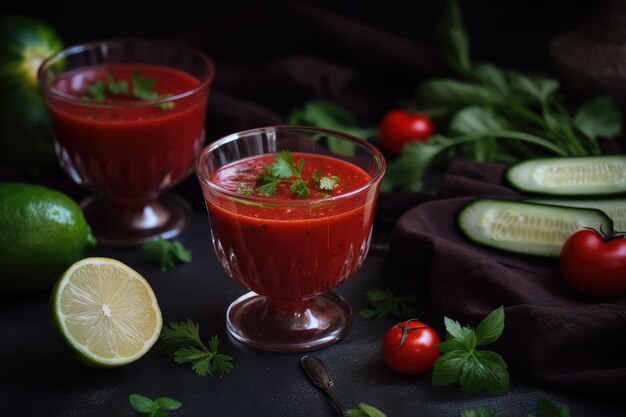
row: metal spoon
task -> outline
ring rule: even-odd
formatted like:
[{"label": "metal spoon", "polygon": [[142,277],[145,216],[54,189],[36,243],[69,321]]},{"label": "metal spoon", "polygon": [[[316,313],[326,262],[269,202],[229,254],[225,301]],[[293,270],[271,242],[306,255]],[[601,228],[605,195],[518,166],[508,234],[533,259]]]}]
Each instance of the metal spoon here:
[{"label": "metal spoon", "polygon": [[308,355],[301,358],[301,364],[304,370],[311,380],[313,381],[314,385],[323,390],[331,399],[345,417],[347,414],[347,410],[333,389],[333,382],[327,368],[320,358]]}]

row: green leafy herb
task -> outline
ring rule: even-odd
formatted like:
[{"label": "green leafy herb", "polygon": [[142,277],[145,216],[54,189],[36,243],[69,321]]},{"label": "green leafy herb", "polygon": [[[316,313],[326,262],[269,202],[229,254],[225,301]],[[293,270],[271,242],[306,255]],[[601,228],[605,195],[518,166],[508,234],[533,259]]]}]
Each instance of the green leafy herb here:
[{"label": "green leafy herb", "polygon": [[[84,97],[84,100],[101,102],[106,100],[109,94],[131,96],[129,89],[129,85],[127,80],[122,80],[116,81],[114,74],[111,72],[107,72],[107,82],[97,81],[87,89],[87,93]],[[152,100],[170,97],[172,94],[166,94],[160,95],[153,89],[155,81],[152,77],[143,77],[141,71],[135,71],[132,76],[131,80],[132,90],[132,97],[142,100]],[[175,105],[173,102],[157,103],[154,105],[165,110],[173,109]]]},{"label": "green leafy herb", "polygon": [[162,330],[156,347],[165,353],[173,355],[174,359],[176,363],[192,363],[192,369],[200,376],[212,375],[215,371],[224,374],[231,372],[233,365],[231,356],[218,352],[219,339],[217,335],[212,336],[208,342],[208,346],[203,343],[200,337],[198,324],[194,323],[190,318],[186,321],[176,322],[170,322]]},{"label": "green leafy herb", "polygon": [[380,410],[372,406],[370,406],[364,403],[360,403],[355,409],[350,409],[346,411],[346,416],[351,417],[386,417],[386,415]]},{"label": "green leafy herb", "polygon": [[476,393],[486,389],[493,394],[503,394],[507,392],[509,387],[509,376],[506,364],[500,355],[491,351],[477,350],[476,347],[491,344],[499,338],[504,328],[504,312],[503,307],[499,307],[484,318],[475,330],[470,327],[463,327],[457,322],[446,317],[444,320],[447,334],[446,340],[436,347],[443,353],[435,363],[432,375],[432,386],[446,386],[459,382],[463,392]]},{"label": "green leafy herb", "polygon": [[192,259],[192,254],[185,246],[178,242],[172,242],[161,239],[145,243],[142,248],[143,248],[145,258],[150,262],[159,266],[163,272],[174,266],[176,260],[177,261],[185,263],[189,263]]},{"label": "green leafy herb", "polygon": [[168,411],[177,410],[181,408],[183,404],[178,401],[168,397],[160,397],[153,400],[148,397],[138,394],[130,394],[129,399],[130,403],[134,410],[139,413],[144,414],[150,417],[166,417],[169,415]]},{"label": "green leafy herb", "polygon": [[325,193],[323,192],[319,194],[321,198],[326,198],[330,197],[330,194],[329,193]]},{"label": "green leafy herb", "polygon": [[254,191],[254,190],[251,186],[241,183],[239,183],[236,192],[243,195],[252,195]]},{"label": "green leafy herb", "polygon": [[107,75],[107,90],[114,94],[118,94],[129,95],[128,82],[125,80],[121,80],[118,82],[116,82],[113,73],[109,72]]},{"label": "green leafy herb", "polygon": [[87,89],[87,93],[84,97],[85,100],[102,101],[106,100],[107,96],[106,95],[105,83],[101,81],[97,81]]},{"label": "green leafy herb", "polygon": [[[570,411],[568,406],[564,405],[557,405],[550,400],[546,398],[538,398],[537,404],[536,417],[571,417]],[[534,417],[533,415],[529,414],[528,417]]]},{"label": "green leafy herb", "polygon": [[461,415],[461,417],[500,417],[498,416],[500,415],[495,412],[490,411],[482,407],[477,410],[464,410]]},{"label": "green leafy herb", "polygon": [[307,183],[305,180],[298,178],[290,187],[291,192],[300,198],[305,198],[309,196],[310,194]]},{"label": "green leafy herb", "polygon": [[336,187],[339,180],[340,179],[336,176],[332,176],[328,177],[322,177],[319,179],[319,183],[318,188],[321,190],[332,190]]},{"label": "green leafy herb", "polygon": [[302,168],[304,164],[304,160],[301,157],[298,162],[294,162],[291,152],[287,150],[283,150],[276,153],[274,157],[276,161],[267,168],[268,172],[273,176],[280,178],[301,177]]},{"label": "green leafy herb", "polygon": [[[304,103],[301,107],[296,109],[289,115],[287,123],[291,125],[310,126],[315,126],[340,131],[365,140],[377,135],[377,129],[362,129],[357,127],[355,117],[346,109],[336,104],[324,101],[315,100]],[[341,156],[353,156],[356,148],[354,144],[328,136],[320,135],[318,140],[324,139],[330,151]]]},{"label": "green leafy herb", "polygon": [[615,101],[607,97],[599,97],[584,103],[573,118],[566,110],[557,80],[539,77],[530,77],[515,71],[499,68],[492,64],[471,62],[468,41],[457,0],[447,0],[439,31],[444,56],[457,78],[438,78],[426,80],[416,90],[413,106],[437,119],[438,126],[448,126],[427,143],[415,143],[405,146],[400,157],[390,162],[381,187],[385,191],[400,189],[419,192],[423,186],[423,177],[430,167],[447,162],[455,158],[506,163],[512,163],[524,159],[553,155],[569,156],[601,154],[598,139],[610,139],[620,135],[622,128],[620,111]]},{"label": "green leafy herb", "polygon": [[412,294],[408,294],[401,296],[397,296],[390,290],[373,289],[367,292],[367,298],[370,304],[369,308],[362,309],[359,314],[363,318],[368,319],[376,317],[379,318],[391,315],[403,319],[407,319],[415,315],[415,307],[416,297]]}]

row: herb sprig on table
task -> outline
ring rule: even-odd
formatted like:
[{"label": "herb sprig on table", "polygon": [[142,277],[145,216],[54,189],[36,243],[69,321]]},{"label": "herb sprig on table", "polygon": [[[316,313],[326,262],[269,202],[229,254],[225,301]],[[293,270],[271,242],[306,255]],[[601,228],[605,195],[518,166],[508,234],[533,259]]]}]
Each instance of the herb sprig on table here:
[{"label": "herb sprig on table", "polygon": [[169,322],[169,324],[163,327],[157,343],[157,348],[163,352],[173,356],[176,363],[191,363],[194,371],[200,376],[212,375],[215,371],[222,374],[230,373],[233,368],[232,357],[219,352],[218,348],[220,340],[216,334],[209,339],[208,346],[200,339],[200,326],[188,318],[186,321],[176,322]]},{"label": "herb sprig on table", "polygon": [[360,403],[356,408],[347,410],[346,415],[348,417],[386,417],[386,415],[380,410],[372,406],[368,405],[364,403]]},{"label": "herb sprig on table", "polygon": [[406,144],[400,157],[390,163],[381,187],[385,192],[396,188],[414,191],[421,191],[424,173],[433,165],[447,162],[455,158],[506,163],[548,155],[574,156],[601,154],[598,138],[613,139],[621,133],[621,114],[615,101],[608,97],[598,97],[582,104],[572,118],[566,108],[557,79],[530,77],[518,72],[501,68],[489,63],[475,63],[470,60],[469,44],[457,0],[447,0],[439,30],[444,57],[455,73],[456,78],[436,78],[427,80],[417,88],[413,104],[416,109],[431,116],[437,123],[437,131],[446,133],[434,135],[427,143],[414,142]]},{"label": "herb sprig on table", "polygon": [[[264,168],[262,173],[257,176],[256,180],[257,186],[256,191],[251,187],[244,184],[238,184],[237,193],[244,195],[252,195],[254,191],[263,196],[272,196],[277,190],[279,184],[283,183],[290,184],[290,189],[291,193],[299,198],[306,198],[310,196],[309,181],[302,176],[302,172],[305,162],[303,158],[299,158],[296,163],[291,152],[287,150],[281,150],[274,155],[275,162]],[[322,176],[319,171],[313,171],[311,180],[319,190],[333,190],[339,181],[339,177],[335,176]],[[329,193],[322,193],[322,197],[328,197]]]},{"label": "herb sprig on table", "polygon": [[135,411],[149,417],[166,417],[169,415],[169,411],[181,409],[183,403],[168,397],[160,397],[153,400],[151,398],[138,394],[130,394],[129,399],[131,405]]},{"label": "herb sprig on table", "polygon": [[163,272],[174,266],[176,260],[178,262],[189,263],[192,259],[192,252],[179,242],[172,242],[162,239],[146,242],[142,247],[144,254],[146,260],[159,266]]},{"label": "herb sprig on table", "polygon": [[[83,99],[87,101],[103,102],[112,95],[120,95],[128,97],[132,97],[141,100],[152,100],[169,97],[172,94],[158,94],[154,89],[155,80],[151,77],[144,77],[141,71],[134,71],[131,80],[131,89],[127,80],[116,80],[113,72],[108,72],[106,82],[101,80],[94,83],[88,87]],[[176,105],[172,102],[167,102],[154,105],[165,110],[170,110]]]},{"label": "herb sprig on table", "polygon": [[478,350],[477,347],[488,345],[496,341],[502,334],[504,327],[504,312],[503,307],[499,307],[484,318],[475,329],[468,326],[461,326],[458,322],[445,317],[446,339],[436,347],[443,353],[435,363],[432,375],[432,386],[446,386],[459,382],[463,391],[469,393],[476,393],[486,389],[493,394],[505,394],[509,388],[509,376],[506,364],[500,355],[492,351]]},{"label": "herb sprig on table", "polygon": [[415,316],[415,309],[416,297],[412,294],[406,294],[401,296],[397,296],[389,289],[382,290],[380,289],[373,289],[367,292],[367,298],[370,305],[359,312],[360,316],[365,319],[386,317],[392,315],[401,319],[407,319]]}]

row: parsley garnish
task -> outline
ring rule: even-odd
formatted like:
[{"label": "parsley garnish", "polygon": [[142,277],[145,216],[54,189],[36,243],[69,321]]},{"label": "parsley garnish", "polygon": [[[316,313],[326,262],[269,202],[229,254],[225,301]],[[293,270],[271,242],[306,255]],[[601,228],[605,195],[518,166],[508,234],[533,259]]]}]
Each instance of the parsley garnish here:
[{"label": "parsley garnish", "polygon": [[243,195],[252,195],[254,191],[254,189],[250,186],[243,183],[239,183],[236,192]]},{"label": "parsley garnish", "polygon": [[[86,101],[95,101],[100,102],[104,101],[108,98],[108,94],[130,96],[140,100],[152,100],[169,97],[172,94],[166,94],[160,95],[153,89],[155,81],[153,77],[143,77],[141,71],[135,71],[132,76],[131,82],[132,86],[132,96],[129,90],[129,85],[127,80],[122,80],[116,81],[113,72],[107,72],[107,82],[97,81],[87,89],[87,94],[82,98]],[[175,107],[175,103],[170,102],[156,104],[154,105],[166,111]]]},{"label": "parsley garnish", "polygon": [[350,409],[346,411],[346,416],[351,417],[386,417],[386,415],[380,410],[372,406],[370,406],[364,403],[360,403],[355,409]]},{"label": "parsley garnish", "polygon": [[503,307],[499,307],[482,320],[476,329],[469,327],[462,327],[458,322],[445,317],[444,319],[447,335],[446,340],[436,347],[444,354],[435,362],[432,377],[432,386],[447,386],[459,381],[461,387],[464,392],[475,393],[485,389],[494,394],[505,394],[509,388],[509,376],[506,364],[500,355],[491,351],[479,350],[475,347],[491,344],[499,338],[504,328],[504,312]]},{"label": "parsley garnish", "polygon": [[183,403],[168,397],[160,397],[153,400],[148,397],[138,394],[130,394],[129,399],[130,403],[134,410],[149,417],[167,417],[170,410],[176,410],[182,407]]},{"label": "parsley garnish", "polygon": [[[256,192],[265,196],[272,196],[276,191],[279,184],[284,183],[290,183],[290,189],[293,194],[300,198],[305,198],[309,197],[311,193],[308,187],[308,181],[302,177],[302,170],[305,163],[304,159],[300,158],[296,163],[291,152],[287,150],[278,151],[274,156],[275,162],[264,168],[263,172],[256,177],[257,186]],[[339,180],[337,176],[322,177],[320,172],[316,170],[312,174],[312,181],[317,184],[320,190],[333,190]],[[321,193],[322,199],[331,195],[327,193]]]},{"label": "parsley garnish", "polygon": [[362,318],[368,319],[376,317],[380,318],[389,316],[391,314],[396,317],[406,319],[415,316],[415,307],[416,297],[412,294],[408,294],[401,296],[397,296],[389,289],[384,290],[374,289],[367,292],[367,298],[370,304],[370,308],[362,309],[359,314]]},{"label": "parsley garnish", "polygon": [[199,334],[199,325],[188,318],[187,321],[175,322],[171,322],[166,326],[163,327],[156,347],[167,354],[173,355],[175,362],[180,364],[185,363],[192,363],[192,369],[200,376],[212,375],[215,371],[224,374],[228,373],[233,369],[232,358],[231,356],[218,352],[219,339],[217,335],[212,336],[208,343],[208,348],[202,341]]},{"label": "parsley garnish", "polygon": [[[571,416],[569,407],[565,405],[557,405],[549,399],[545,398],[539,398],[537,401],[537,412],[536,410],[537,417],[569,417]],[[528,417],[535,417],[529,414]]]},{"label": "parsley garnish", "polygon": [[178,242],[172,242],[162,239],[146,242],[142,247],[146,259],[150,262],[159,266],[163,272],[174,266],[175,261],[186,263],[190,262],[192,258],[192,254],[185,246]]}]

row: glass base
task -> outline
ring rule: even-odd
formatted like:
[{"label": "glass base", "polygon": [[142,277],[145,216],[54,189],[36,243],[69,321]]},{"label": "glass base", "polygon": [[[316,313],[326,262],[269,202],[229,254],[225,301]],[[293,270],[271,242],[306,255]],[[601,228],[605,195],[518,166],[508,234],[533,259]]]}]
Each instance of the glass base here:
[{"label": "glass base", "polygon": [[335,343],[346,335],[352,323],[352,310],[347,301],[333,292],[322,294],[307,300],[283,301],[274,300],[257,294],[252,291],[235,300],[229,307],[226,314],[226,321],[229,332],[238,340],[253,347],[265,350],[280,352],[304,352],[319,349]]},{"label": "glass base", "polygon": [[111,201],[101,197],[95,196],[89,197],[81,203],[81,207],[88,223],[99,244],[114,246],[137,246],[148,241],[159,239],[168,239],[179,235],[191,221],[192,210],[189,204],[182,198],[173,194],[167,194],[156,199],[138,203],[124,203]]}]

